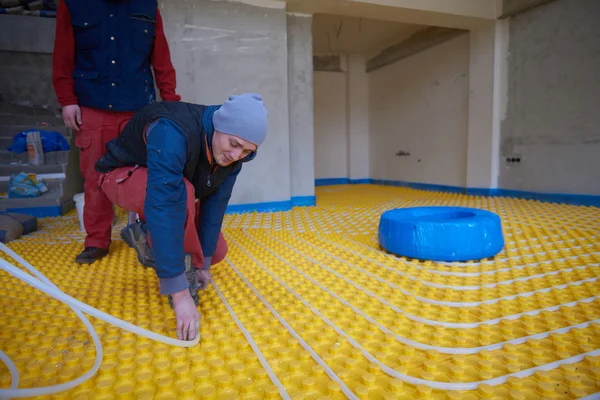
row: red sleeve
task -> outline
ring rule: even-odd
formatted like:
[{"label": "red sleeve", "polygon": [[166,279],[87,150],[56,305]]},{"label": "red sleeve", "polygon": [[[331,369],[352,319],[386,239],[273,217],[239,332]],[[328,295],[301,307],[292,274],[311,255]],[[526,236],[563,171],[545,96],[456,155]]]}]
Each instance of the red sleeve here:
[{"label": "red sleeve", "polygon": [[73,80],[72,75],[74,69],[75,59],[75,42],[70,17],[70,13],[64,1],[59,1],[56,18],[56,28],[52,66],[52,82],[58,101],[63,107],[68,105],[77,104],[78,99],[74,92]]},{"label": "red sleeve", "polygon": [[157,10],[156,29],[153,52],[152,51],[151,61],[156,81],[157,86],[160,92],[161,99],[167,101],[180,101],[181,97],[176,94],[176,73],[171,61],[168,43],[164,33],[162,18],[158,9]]}]

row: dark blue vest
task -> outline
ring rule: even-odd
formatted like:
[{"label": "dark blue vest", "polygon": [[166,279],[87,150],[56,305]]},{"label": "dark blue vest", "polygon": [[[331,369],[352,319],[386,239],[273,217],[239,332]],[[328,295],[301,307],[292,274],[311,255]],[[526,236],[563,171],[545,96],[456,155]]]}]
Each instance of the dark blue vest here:
[{"label": "dark blue vest", "polygon": [[112,111],[136,111],[146,105],[154,102],[156,97],[150,59],[154,42],[157,0],[65,0],[70,12],[75,40],[74,90],[80,105]]},{"label": "dark blue vest", "polygon": [[96,171],[105,173],[119,167],[136,165],[147,166],[147,148],[144,136],[145,130],[149,123],[159,118],[164,118],[168,119],[180,127],[187,137],[187,158],[183,174],[194,186],[196,198],[203,199],[212,194],[220,187],[230,174],[242,167],[241,163],[249,161],[255,157],[256,153],[252,152],[245,158],[226,167],[220,167],[214,170],[207,156],[207,145],[212,133],[206,132],[203,120],[206,106],[177,101],[178,102],[156,102],[143,108],[132,117],[117,137],[106,144],[106,152],[95,164]]}]

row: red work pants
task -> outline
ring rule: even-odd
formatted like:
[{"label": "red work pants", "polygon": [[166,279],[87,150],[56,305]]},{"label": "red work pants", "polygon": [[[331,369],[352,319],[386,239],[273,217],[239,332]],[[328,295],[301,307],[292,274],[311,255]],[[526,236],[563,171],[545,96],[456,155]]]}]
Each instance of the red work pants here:
[{"label": "red work pants", "polygon": [[[137,213],[141,219],[145,220],[144,205],[147,183],[147,167],[122,167],[102,175],[100,179],[101,190],[105,193],[111,202],[128,211]],[[192,255],[192,264],[197,268],[201,268],[204,264],[204,258],[196,227],[200,203],[195,201],[195,191],[192,184],[184,178],[187,193],[186,216],[184,228],[184,252]],[[218,241],[216,250],[211,261],[211,265],[217,264],[225,258],[229,249],[221,231]],[[151,246],[149,231],[148,241]]]},{"label": "red work pants", "polygon": [[80,107],[82,122],[80,130],[76,132],[75,145],[80,149],[80,168],[84,181],[84,197],[85,203],[83,215],[84,224],[86,231],[85,247],[94,247],[108,249],[111,241],[111,232],[113,217],[112,203],[98,187],[99,173],[94,170],[95,163],[105,154],[107,142],[117,137],[126,124],[134,114],[133,112],[114,112],[85,107]]}]

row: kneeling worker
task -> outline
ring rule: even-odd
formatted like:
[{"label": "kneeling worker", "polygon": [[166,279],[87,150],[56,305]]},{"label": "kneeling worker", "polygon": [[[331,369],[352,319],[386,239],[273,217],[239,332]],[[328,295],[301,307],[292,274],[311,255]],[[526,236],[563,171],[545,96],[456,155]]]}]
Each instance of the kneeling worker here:
[{"label": "kneeling worker", "polygon": [[107,151],[96,165],[96,170],[101,173],[100,188],[113,203],[128,211],[138,213],[141,219],[124,229],[122,235],[126,242],[137,251],[138,258],[142,264],[154,268],[160,281],[160,293],[168,296],[175,313],[177,324],[177,338],[192,341],[199,331],[200,320],[197,289],[206,287],[211,279],[210,266],[222,260],[228,249],[221,232],[222,222],[234,184],[244,162],[254,159],[258,148],[264,141],[267,131],[268,113],[259,94],[247,94],[232,96],[221,105],[208,106],[179,102],[158,102],[146,106],[135,114],[117,138],[107,143]]}]

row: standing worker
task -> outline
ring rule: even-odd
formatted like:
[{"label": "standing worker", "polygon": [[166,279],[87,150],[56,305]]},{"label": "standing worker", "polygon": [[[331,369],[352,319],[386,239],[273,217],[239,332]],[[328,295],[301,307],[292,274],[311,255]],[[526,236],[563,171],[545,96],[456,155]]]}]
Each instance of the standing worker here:
[{"label": "standing worker", "polygon": [[156,0],[127,1],[123,0],[61,0],[57,9],[56,30],[53,59],[53,84],[66,126],[76,131],[75,145],[80,149],[80,168],[84,181],[84,205],[83,222],[87,233],[83,250],[74,260],[81,264],[89,264],[107,255],[111,240],[111,228],[114,214],[111,202],[98,187],[99,174],[94,170],[94,165],[106,150],[105,144],[116,137],[136,111],[155,101],[154,76],[163,101],[178,101],[182,98],[176,94],[176,74],[171,61],[169,50]]},{"label": "standing worker", "polygon": [[107,153],[96,163],[96,169],[103,174],[98,184],[111,201],[128,211],[140,214],[141,221],[124,228],[123,239],[135,249],[142,264],[154,268],[160,282],[160,293],[169,297],[177,319],[177,335],[179,339],[192,340],[198,333],[200,318],[197,308],[198,298],[197,290],[206,288],[211,279],[210,267],[225,258],[227,248],[221,229],[224,215],[235,183],[244,163],[254,159],[267,134],[268,113],[260,95],[247,93],[231,97],[221,105],[208,106],[179,102],[158,102],[145,107],[136,113],[117,138],[107,143]]}]

